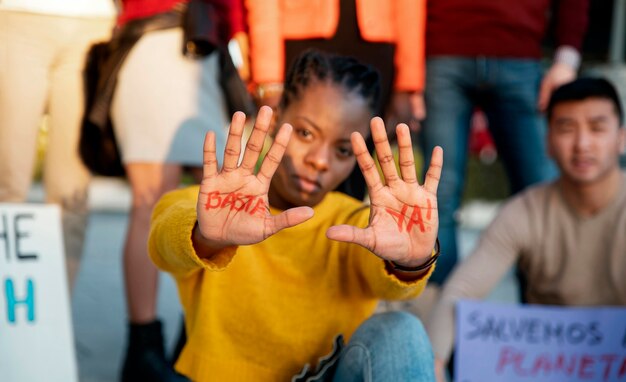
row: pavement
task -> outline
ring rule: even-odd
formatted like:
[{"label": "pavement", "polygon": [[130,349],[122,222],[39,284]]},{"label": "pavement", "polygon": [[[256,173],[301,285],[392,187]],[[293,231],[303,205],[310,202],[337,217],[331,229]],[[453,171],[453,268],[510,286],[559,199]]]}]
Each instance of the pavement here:
[{"label": "pavement", "polygon": [[[124,298],[121,256],[130,203],[130,191],[126,182],[116,178],[95,178],[91,184],[89,204],[90,214],[83,259],[72,298],[72,315],[80,382],[101,382],[118,381],[126,338],[126,312]],[[464,207],[460,212],[461,229],[459,238],[461,258],[466,256],[476,243],[481,230],[492,220],[498,204],[481,202],[473,202]],[[172,350],[181,326],[181,313],[174,281],[166,274],[161,274],[159,288],[158,315],[164,323],[167,350]],[[493,301],[516,301],[517,287],[512,275],[508,275],[489,298]],[[37,202],[43,201],[43,191],[40,184],[35,184],[28,201]]]}]

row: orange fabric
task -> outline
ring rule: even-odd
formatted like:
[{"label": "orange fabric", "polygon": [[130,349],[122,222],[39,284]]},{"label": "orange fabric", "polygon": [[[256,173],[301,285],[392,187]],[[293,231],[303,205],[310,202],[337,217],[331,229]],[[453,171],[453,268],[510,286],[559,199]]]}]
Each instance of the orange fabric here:
[{"label": "orange fabric", "polygon": [[[284,39],[330,38],[334,35],[339,18],[339,0],[246,0],[250,37],[252,78],[257,83],[283,82],[285,67]],[[357,0],[357,19],[361,35],[365,41],[380,42],[391,42],[396,44],[396,53],[395,62],[396,70],[395,89],[402,91],[423,91],[425,68],[424,62],[426,9],[426,0]]]}]

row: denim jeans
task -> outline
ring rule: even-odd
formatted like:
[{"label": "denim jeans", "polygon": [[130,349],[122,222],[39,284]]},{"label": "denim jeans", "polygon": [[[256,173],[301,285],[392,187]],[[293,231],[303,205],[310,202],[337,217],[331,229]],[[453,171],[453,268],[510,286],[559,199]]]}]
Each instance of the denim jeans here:
[{"label": "denim jeans", "polygon": [[407,381],[434,381],[434,365],[432,349],[426,333],[420,321],[414,316],[405,312],[389,312],[374,315],[363,323],[356,331],[345,348],[341,352],[332,382],[351,382],[362,381],[367,382],[390,381],[398,382]]},{"label": "denim jeans", "polygon": [[439,232],[442,253],[434,273],[430,280],[439,284],[443,283],[457,261],[456,223],[455,214],[459,207],[465,183],[470,125],[470,120],[475,108],[481,108],[488,118],[489,128],[508,175],[511,189],[514,193],[531,184],[551,179],[556,175],[555,166],[548,157],[545,145],[545,118],[536,107],[543,67],[537,59],[514,59],[438,57],[428,59],[425,95],[427,115],[421,137],[427,168],[432,150],[437,144],[444,149],[444,161],[441,179],[438,190]]}]

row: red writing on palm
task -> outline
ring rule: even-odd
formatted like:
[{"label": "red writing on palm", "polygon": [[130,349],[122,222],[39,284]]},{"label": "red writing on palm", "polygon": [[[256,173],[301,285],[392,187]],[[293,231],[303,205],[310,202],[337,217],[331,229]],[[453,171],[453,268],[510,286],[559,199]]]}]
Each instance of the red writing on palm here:
[{"label": "red writing on palm", "polygon": [[379,176],[375,163],[368,151],[363,138],[360,134],[354,132],[351,138],[357,161],[367,183],[371,204],[369,226],[363,229],[345,225],[331,227],[327,232],[328,237],[335,240],[354,243],[367,248],[382,259],[396,262],[401,265],[411,267],[420,265],[429,259],[436,241],[438,226],[437,201],[436,193],[443,163],[443,153],[440,147],[435,148],[423,186],[419,184],[416,177],[415,166],[409,128],[403,124],[398,125],[396,129],[398,140],[400,174],[398,173],[383,121],[379,118],[373,118],[371,124],[372,136],[383,177]]},{"label": "red writing on palm", "polygon": [[[423,217],[422,216],[422,208],[416,205],[414,206],[404,205],[400,212],[398,212],[388,207],[385,209],[394,219],[398,223],[398,232],[403,232],[403,227],[406,219],[407,221],[406,226],[406,232],[409,232],[413,229],[414,225],[418,227],[422,233],[431,230],[430,226],[425,226]],[[430,199],[427,199],[426,217],[426,221],[431,221],[432,207]],[[412,210],[411,215],[406,214],[410,207]]]},{"label": "red writing on palm", "polygon": [[253,195],[246,195],[236,192],[231,192],[226,195],[226,197],[221,197],[222,193],[219,191],[212,191],[207,193],[207,200],[205,204],[205,210],[216,209],[227,209],[238,212],[242,211],[247,213],[252,216],[256,215],[260,217],[265,217],[268,207],[264,199]]},{"label": "red writing on palm", "polygon": [[205,247],[217,251],[221,248],[234,245],[245,245],[257,243],[285,228],[299,224],[312,216],[313,210],[307,207],[291,208],[277,215],[271,215],[267,200],[270,181],[278,166],[288,143],[292,128],[288,125],[283,125],[274,136],[274,140],[257,174],[255,168],[269,130],[272,116],[272,109],[262,106],[240,162],[241,144],[245,122],[245,116],[242,112],[235,113],[232,119],[225,150],[222,170],[218,170],[216,156],[215,135],[210,131],[205,138],[204,151],[203,179],[201,183],[197,207],[198,228],[200,235],[195,237]]}]

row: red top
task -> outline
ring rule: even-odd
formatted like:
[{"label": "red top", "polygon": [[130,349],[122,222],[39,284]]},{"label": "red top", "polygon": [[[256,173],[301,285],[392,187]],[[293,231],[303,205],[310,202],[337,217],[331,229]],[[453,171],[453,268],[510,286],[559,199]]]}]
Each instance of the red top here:
[{"label": "red top", "polygon": [[[427,19],[426,50],[428,56],[446,55],[463,56],[487,56],[521,58],[540,58],[542,53],[541,44],[546,32],[552,1],[548,0],[428,0]],[[558,45],[569,45],[580,50],[587,25],[589,0],[561,0],[555,10],[556,24],[556,41]]]},{"label": "red top", "polygon": [[[122,0],[122,11],[118,19],[118,26],[134,19],[148,17],[153,15],[171,10],[176,4],[189,2],[188,0]],[[243,0],[204,0],[213,4],[220,19],[228,21],[227,25],[229,29],[227,35],[231,37],[236,33],[246,31],[243,6]]]}]

